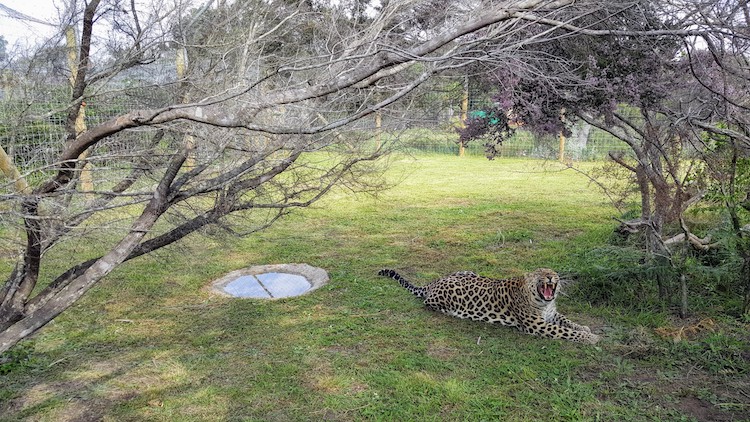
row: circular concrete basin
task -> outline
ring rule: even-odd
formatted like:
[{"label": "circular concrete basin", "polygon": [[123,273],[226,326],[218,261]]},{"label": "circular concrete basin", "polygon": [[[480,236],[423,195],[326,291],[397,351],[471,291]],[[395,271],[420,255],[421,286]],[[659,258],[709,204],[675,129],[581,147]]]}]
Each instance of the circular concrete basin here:
[{"label": "circular concrete basin", "polygon": [[314,290],[325,284],[329,279],[325,270],[304,264],[277,264],[273,265],[264,265],[251,267],[234,271],[210,283],[210,290],[214,293],[224,296],[241,298],[274,299],[290,297],[302,295]]}]

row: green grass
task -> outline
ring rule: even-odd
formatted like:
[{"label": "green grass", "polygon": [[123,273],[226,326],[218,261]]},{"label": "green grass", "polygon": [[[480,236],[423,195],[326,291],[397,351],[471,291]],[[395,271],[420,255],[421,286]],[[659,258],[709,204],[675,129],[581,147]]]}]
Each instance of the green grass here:
[{"label": "green grass", "polygon": [[[674,420],[750,418],[747,325],[719,317],[713,329],[676,345],[653,334],[655,328],[676,324],[670,316],[657,312],[634,313],[617,308],[592,307],[575,296],[561,298],[559,308],[573,319],[590,325],[606,339],[596,347],[530,337],[509,328],[455,319],[430,312],[394,282],[374,275],[382,266],[395,268],[419,284],[461,268],[496,277],[515,275],[542,265],[573,275],[586,251],[604,244],[612,231],[614,211],[583,176],[548,162],[430,155],[395,159],[386,176],[396,186],[374,197],[337,192],[313,208],[295,213],[267,231],[249,238],[198,237],[122,266],[72,308],[15,351],[0,373],[0,420],[45,420],[100,419],[116,421],[167,420],[508,420]],[[220,298],[208,294],[203,287],[226,272],[251,265],[301,261],[328,270],[331,282],[311,295],[269,302]]]}]

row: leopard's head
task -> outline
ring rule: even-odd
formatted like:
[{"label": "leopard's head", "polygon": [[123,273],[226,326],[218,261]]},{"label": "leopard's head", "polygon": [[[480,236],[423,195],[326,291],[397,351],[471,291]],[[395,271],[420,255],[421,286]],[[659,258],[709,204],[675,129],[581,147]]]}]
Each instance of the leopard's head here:
[{"label": "leopard's head", "polygon": [[551,302],[556,298],[560,281],[559,276],[556,272],[545,268],[540,268],[528,274],[526,278],[528,287],[533,289],[535,302],[536,301],[541,304],[546,304]]}]

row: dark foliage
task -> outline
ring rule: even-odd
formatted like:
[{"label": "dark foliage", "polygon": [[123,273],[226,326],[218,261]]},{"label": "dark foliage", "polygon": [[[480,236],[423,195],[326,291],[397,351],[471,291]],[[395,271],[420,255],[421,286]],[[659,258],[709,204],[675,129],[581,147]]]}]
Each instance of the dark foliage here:
[{"label": "dark foliage", "polygon": [[[674,81],[653,76],[673,74],[671,58],[676,57],[681,42],[676,37],[610,36],[594,36],[571,33],[561,30],[553,30],[554,36],[546,43],[529,43],[522,54],[523,62],[500,62],[492,70],[476,76],[484,80],[481,84],[492,86],[494,92],[492,113],[496,115],[505,114],[513,121],[538,134],[569,134],[568,125],[579,113],[589,113],[611,121],[613,112],[623,103],[650,108],[662,101],[674,88]],[[670,29],[671,25],[656,18],[652,7],[645,3],[616,14],[603,10],[574,20],[576,25],[590,29],[623,28],[638,31]],[[480,138],[494,128],[475,118],[469,121],[462,137],[467,141]],[[539,34],[522,30],[525,37],[532,38]],[[615,11],[619,6],[613,2],[612,7]]]},{"label": "dark foliage", "polygon": [[486,112],[478,112],[467,121],[465,128],[458,128],[459,137],[458,144],[466,145],[469,141],[480,138],[485,140],[484,146],[486,156],[491,159],[495,157],[500,153],[499,148],[504,140],[508,139],[514,133],[514,129],[510,125],[510,120],[503,111],[495,109],[491,109]]}]

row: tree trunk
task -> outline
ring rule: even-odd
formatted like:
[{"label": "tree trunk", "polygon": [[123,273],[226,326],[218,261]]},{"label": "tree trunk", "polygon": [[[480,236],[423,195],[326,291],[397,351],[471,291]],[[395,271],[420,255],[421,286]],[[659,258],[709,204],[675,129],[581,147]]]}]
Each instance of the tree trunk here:
[{"label": "tree trunk", "polygon": [[687,277],[684,273],[680,273],[680,288],[681,296],[680,317],[684,319],[688,314],[688,290]]},{"label": "tree trunk", "polygon": [[744,290],[743,307],[742,311],[744,315],[750,316],[750,257],[747,253],[743,251],[743,264],[742,269],[740,275],[741,280],[744,282]]},{"label": "tree trunk", "polygon": [[[23,311],[19,318],[14,317],[14,321],[0,332],[0,353],[4,352],[23,339],[45,325],[74,303],[95,284],[128,258],[133,251],[141,242],[157,220],[168,209],[170,187],[186,159],[186,150],[176,154],[173,158],[148,204],[132,225],[128,234],[105,255],[95,261],[80,275],[74,278],[58,290],[54,289],[47,294],[40,294],[35,299],[41,298],[32,309],[24,308],[30,291],[18,297]],[[39,230],[27,230],[29,241],[24,267],[25,271],[23,284],[19,290],[33,289],[38,275],[38,260],[41,254],[41,246],[38,236],[30,236]],[[27,211],[27,215],[36,215],[36,210]],[[27,218],[27,224],[36,220]]]},{"label": "tree trunk", "polygon": [[[77,79],[79,62],[78,61],[78,47],[74,27],[71,25],[65,29],[68,65],[71,70],[70,79],[71,89],[75,86]],[[82,167],[80,175],[80,186],[83,191],[94,191],[93,178],[92,174],[91,163],[86,161],[90,150],[86,150],[78,157]],[[85,114],[85,103],[82,102],[78,110],[73,129],[76,136],[86,131]]]},{"label": "tree trunk", "polygon": [[59,292],[40,306],[35,312],[27,314],[4,330],[0,331],[0,353],[4,352],[21,340],[45,325],[74,303],[95,284],[120,264],[140,242],[159,216],[158,207],[158,202],[154,202],[152,207],[148,207],[135,223],[127,236],[106,255],[99,259],[80,276],[76,278]]},{"label": "tree trunk", "polygon": [[0,169],[7,178],[13,181],[15,190],[17,193],[27,195],[31,193],[31,189],[25,179],[20,174],[11,157],[5,152],[4,148],[0,144]]},{"label": "tree trunk", "polygon": [[568,155],[572,155],[575,158],[580,159],[585,158],[585,154],[587,147],[588,139],[592,126],[585,122],[578,122],[571,128],[571,134],[566,141],[566,148]]}]

